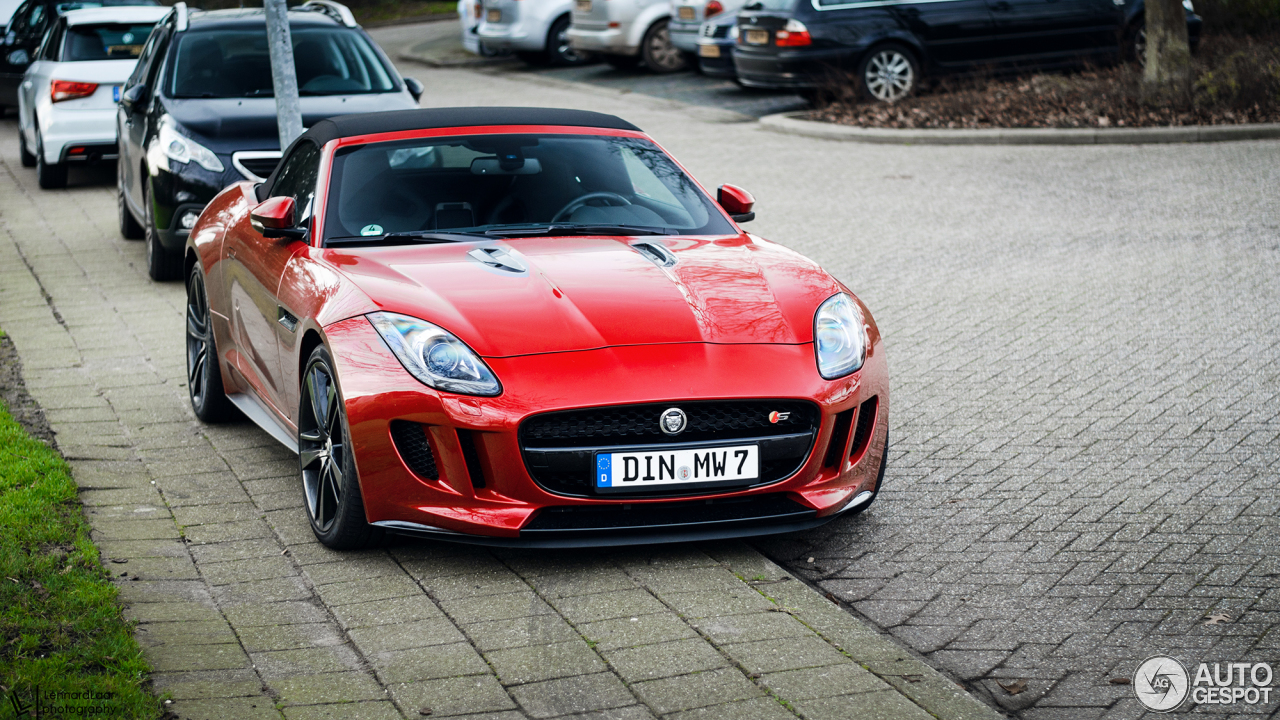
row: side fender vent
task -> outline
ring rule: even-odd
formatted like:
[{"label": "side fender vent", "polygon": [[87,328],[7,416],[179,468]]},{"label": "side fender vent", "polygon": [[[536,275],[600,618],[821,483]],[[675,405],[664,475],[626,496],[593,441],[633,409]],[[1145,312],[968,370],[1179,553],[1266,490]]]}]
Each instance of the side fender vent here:
[{"label": "side fender vent", "polygon": [[859,462],[869,447],[874,431],[878,410],[878,396],[874,396],[862,403],[858,411],[857,423],[853,441],[850,452],[850,458],[855,464]]},{"label": "side fender vent", "polygon": [[462,452],[473,487],[477,489],[485,487],[485,479],[476,444],[475,432],[458,428],[457,433]]}]

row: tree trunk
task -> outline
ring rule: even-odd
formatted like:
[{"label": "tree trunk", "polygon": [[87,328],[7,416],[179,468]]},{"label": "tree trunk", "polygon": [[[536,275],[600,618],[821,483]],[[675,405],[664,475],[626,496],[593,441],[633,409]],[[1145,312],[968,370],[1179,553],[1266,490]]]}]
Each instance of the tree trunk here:
[{"label": "tree trunk", "polygon": [[1180,0],[1145,0],[1145,15],[1146,55],[1143,81],[1145,94],[1150,100],[1167,102],[1186,95],[1189,90],[1191,70],[1190,52],[1185,10]]}]

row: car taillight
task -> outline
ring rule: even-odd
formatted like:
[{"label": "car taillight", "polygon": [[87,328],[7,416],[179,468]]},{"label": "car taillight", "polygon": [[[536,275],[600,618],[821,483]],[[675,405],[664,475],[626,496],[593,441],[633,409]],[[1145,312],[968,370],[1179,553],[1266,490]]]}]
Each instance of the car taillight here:
[{"label": "car taillight", "polygon": [[98,85],[93,83],[78,82],[59,80],[53,80],[51,84],[51,101],[54,103],[91,96],[96,92]]},{"label": "car taillight", "polygon": [[798,20],[789,19],[784,28],[775,32],[775,45],[781,47],[789,47],[808,46],[812,44],[812,39],[806,26]]},{"label": "car taillight", "polygon": [[704,18],[709,18],[724,11],[724,7],[719,0],[710,0],[706,4],[704,10]]}]

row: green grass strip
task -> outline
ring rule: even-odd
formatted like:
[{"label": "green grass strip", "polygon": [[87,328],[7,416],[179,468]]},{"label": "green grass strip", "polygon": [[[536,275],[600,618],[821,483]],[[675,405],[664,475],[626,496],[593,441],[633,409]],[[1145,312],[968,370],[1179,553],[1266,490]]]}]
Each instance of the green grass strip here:
[{"label": "green grass strip", "polygon": [[26,433],[0,401],[0,682],[5,697],[0,698],[0,718],[20,716],[23,711],[44,717],[157,718],[160,714],[159,702],[144,685],[150,670],[133,635],[133,625],[123,617],[115,586],[108,580],[94,545],[67,464],[55,451]]}]

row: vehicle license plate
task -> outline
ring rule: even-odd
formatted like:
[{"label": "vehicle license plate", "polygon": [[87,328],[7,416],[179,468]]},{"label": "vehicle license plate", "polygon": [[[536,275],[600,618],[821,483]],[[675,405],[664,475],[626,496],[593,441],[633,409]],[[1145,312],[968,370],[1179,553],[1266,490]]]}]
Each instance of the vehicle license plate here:
[{"label": "vehicle license plate", "polygon": [[678,15],[681,20],[695,20],[695,8],[688,6],[681,6],[678,11]]},{"label": "vehicle license plate", "polygon": [[645,489],[650,487],[706,483],[728,483],[745,480],[753,480],[759,477],[758,445],[746,445],[698,449],[658,450],[624,453],[597,453],[595,487],[600,491]]},{"label": "vehicle license plate", "polygon": [[502,15],[501,10],[496,9],[492,9],[487,11],[487,21],[492,23],[496,23],[501,21]]},{"label": "vehicle license plate", "polygon": [[714,58],[719,58],[721,55],[721,50],[718,45],[710,44],[701,44],[699,47],[699,54],[701,57]]},{"label": "vehicle license plate", "polygon": [[766,45],[769,41],[769,32],[766,30],[747,30],[745,33],[745,41],[747,44],[758,45]]},{"label": "vehicle license plate", "polygon": [[583,12],[585,13],[590,12],[592,8],[592,4],[591,0],[576,0],[576,8],[579,12]]},{"label": "vehicle license plate", "polygon": [[120,99],[121,95],[121,86],[117,85],[112,87],[113,101],[118,103]]}]

